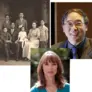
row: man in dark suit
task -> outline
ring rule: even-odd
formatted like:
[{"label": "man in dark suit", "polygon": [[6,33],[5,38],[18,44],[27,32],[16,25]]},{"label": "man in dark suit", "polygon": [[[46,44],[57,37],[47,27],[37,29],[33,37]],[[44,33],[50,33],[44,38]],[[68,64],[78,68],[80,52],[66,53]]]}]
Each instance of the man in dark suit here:
[{"label": "man in dark suit", "polygon": [[10,29],[11,24],[10,17],[7,13],[5,16],[5,19],[2,25],[2,29],[6,27],[9,31]]},{"label": "man in dark suit", "polygon": [[11,27],[9,31],[9,32],[11,36],[11,40],[10,49],[10,53],[15,56],[16,56],[16,44],[15,43],[18,38],[18,32],[15,27],[15,23],[13,22],[11,23]]},{"label": "man in dark suit", "polygon": [[0,36],[2,38],[0,38],[2,41],[2,47],[4,47],[5,56],[5,60],[8,61],[9,60],[10,48],[11,39],[11,35],[7,32],[9,30],[6,28],[7,27],[3,28],[3,30]]},{"label": "man in dark suit", "polygon": [[28,20],[24,19],[24,14],[22,13],[19,14],[19,19],[16,20],[16,27],[19,32],[20,30],[20,28],[24,27],[27,32],[27,21]]},{"label": "man in dark suit", "polygon": [[67,41],[63,42],[61,42],[52,46],[53,47],[64,48],[68,48],[69,50],[69,58],[75,59],[78,58],[88,59],[92,58],[92,39],[87,38],[86,36],[86,32],[88,29],[88,23],[89,21],[87,15],[80,9],[73,9],[69,10],[63,15],[62,20],[62,25],[63,31],[65,34],[67,38]]}]

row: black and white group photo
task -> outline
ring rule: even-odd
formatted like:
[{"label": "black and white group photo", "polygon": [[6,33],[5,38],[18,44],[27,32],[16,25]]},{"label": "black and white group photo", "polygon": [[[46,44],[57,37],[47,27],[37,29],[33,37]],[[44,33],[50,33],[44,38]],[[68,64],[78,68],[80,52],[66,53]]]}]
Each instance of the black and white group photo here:
[{"label": "black and white group photo", "polygon": [[[48,48],[50,46],[49,35],[49,4],[48,0],[38,0],[40,1],[34,0],[15,0],[17,1],[11,0],[2,0],[4,1],[0,1],[0,60],[2,63],[5,62],[15,61],[16,62],[24,61],[30,61],[31,59],[31,48]],[[29,65],[30,62],[28,62]]]}]

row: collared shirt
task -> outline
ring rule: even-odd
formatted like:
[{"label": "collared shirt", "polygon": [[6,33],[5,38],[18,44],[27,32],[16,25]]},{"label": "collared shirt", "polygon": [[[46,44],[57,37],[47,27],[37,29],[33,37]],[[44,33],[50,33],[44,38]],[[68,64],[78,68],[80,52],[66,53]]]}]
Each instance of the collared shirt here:
[{"label": "collared shirt", "polygon": [[[72,49],[74,47],[78,48],[77,49],[78,58],[81,58],[83,50],[84,44],[85,46],[86,39],[86,37],[82,42],[75,46],[76,45],[72,45],[68,40],[68,48],[71,49]],[[72,57],[72,50],[71,50],[70,55],[71,59]]]},{"label": "collared shirt", "polygon": [[11,29],[10,32],[12,35],[14,33],[14,29]]},{"label": "collared shirt", "polygon": [[40,41],[47,41],[48,39],[48,28],[44,25],[45,26],[41,26],[39,27],[40,33]]}]

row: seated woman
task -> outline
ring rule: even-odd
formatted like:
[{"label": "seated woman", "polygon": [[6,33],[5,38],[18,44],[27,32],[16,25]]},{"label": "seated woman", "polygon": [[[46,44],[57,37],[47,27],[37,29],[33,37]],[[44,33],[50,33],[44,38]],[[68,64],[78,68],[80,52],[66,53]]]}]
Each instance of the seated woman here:
[{"label": "seated woman", "polygon": [[20,48],[23,48],[24,44],[24,43],[27,39],[27,34],[24,27],[23,26],[18,34],[18,38],[15,43],[16,43],[16,49],[17,47],[16,54],[16,60],[20,59],[19,58],[19,54]]},{"label": "seated woman", "polygon": [[32,29],[29,30],[28,37],[28,41],[26,41],[24,46],[23,49],[23,57],[29,60],[31,59],[31,48],[39,48],[39,43],[40,31],[37,27],[36,29],[36,25],[37,25],[35,21],[32,23]]},{"label": "seated woman", "polygon": [[39,82],[35,83],[36,84],[32,87],[30,92],[70,92],[70,85],[67,83],[66,82],[64,78],[62,73],[64,72],[62,62],[58,55],[56,54],[52,51],[48,51],[44,53],[40,60],[38,67],[37,66],[38,81]]}]

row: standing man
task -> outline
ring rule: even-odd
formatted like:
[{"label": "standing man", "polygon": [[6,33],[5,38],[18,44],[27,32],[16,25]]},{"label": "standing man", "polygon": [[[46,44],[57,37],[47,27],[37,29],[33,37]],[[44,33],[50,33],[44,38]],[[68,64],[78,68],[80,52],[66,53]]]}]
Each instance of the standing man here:
[{"label": "standing man", "polygon": [[88,59],[92,58],[92,39],[86,37],[86,33],[88,30],[88,25],[89,21],[87,15],[80,9],[73,9],[69,10],[63,15],[62,20],[62,25],[63,31],[67,38],[68,39],[64,42],[61,42],[51,47],[66,48],[68,48],[70,50],[69,55],[69,57],[75,59],[77,58]]},{"label": "standing man", "polygon": [[39,27],[40,31],[40,39],[39,37],[40,41],[40,48],[47,48],[48,46],[48,29],[45,25],[45,23],[42,19],[41,21],[41,26]]},{"label": "standing man", "polygon": [[6,16],[5,14],[5,19],[2,25],[2,29],[6,27],[9,31],[11,26],[10,16],[7,14]]},{"label": "standing man", "polygon": [[16,20],[16,27],[19,32],[21,28],[24,27],[27,32],[27,21],[28,20],[24,19],[24,14],[23,13],[19,13],[19,19]]}]

